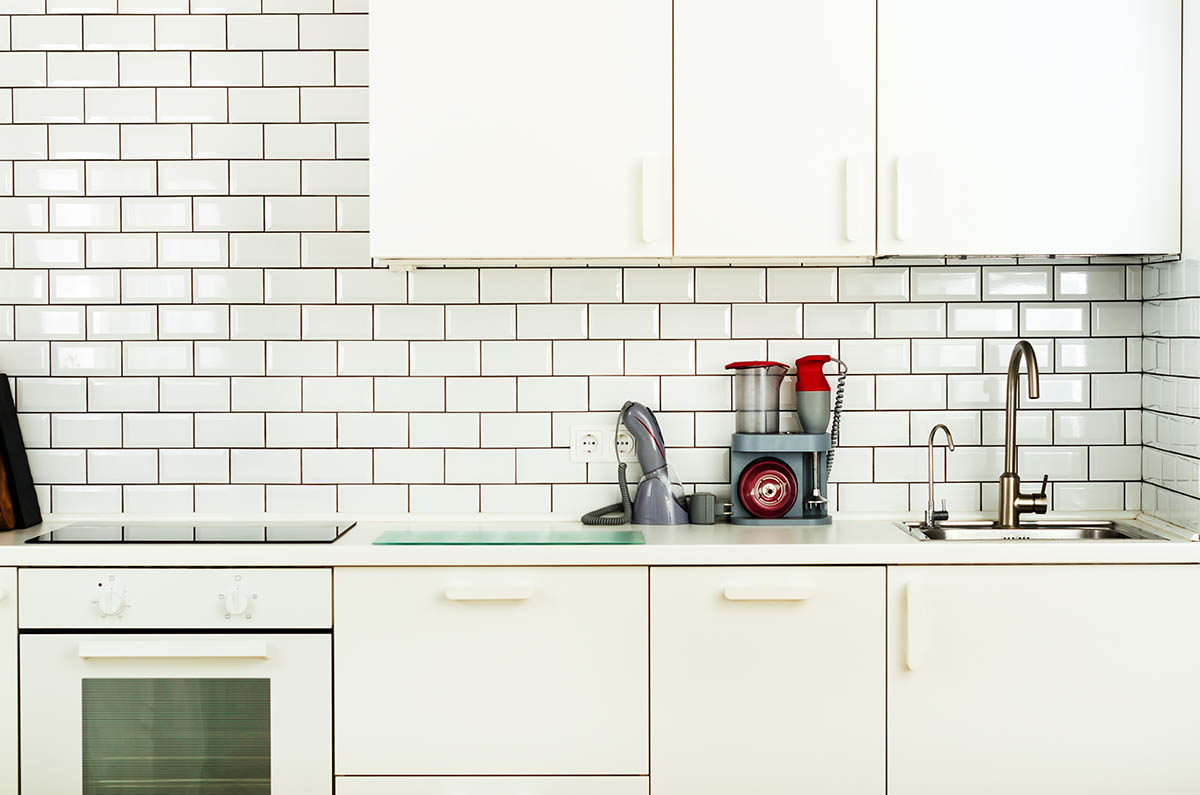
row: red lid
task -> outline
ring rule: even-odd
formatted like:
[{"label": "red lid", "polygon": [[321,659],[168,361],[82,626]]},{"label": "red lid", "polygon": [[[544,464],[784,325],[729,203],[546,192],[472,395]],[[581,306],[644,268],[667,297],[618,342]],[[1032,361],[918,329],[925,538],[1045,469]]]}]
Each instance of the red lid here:
[{"label": "red lid", "polygon": [[797,371],[795,391],[830,391],[830,387],[822,369],[824,365],[832,360],[832,356],[824,355],[811,355],[797,359],[795,363]]},{"label": "red lid", "polygon": [[775,366],[784,368],[786,370],[788,366],[782,363],[774,361],[740,361],[726,364],[724,369],[744,369]]}]

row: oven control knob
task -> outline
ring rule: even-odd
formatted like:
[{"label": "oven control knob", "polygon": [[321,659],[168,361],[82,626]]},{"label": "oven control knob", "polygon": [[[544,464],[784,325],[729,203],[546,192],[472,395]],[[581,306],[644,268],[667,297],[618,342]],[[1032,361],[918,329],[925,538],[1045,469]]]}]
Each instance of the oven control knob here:
[{"label": "oven control knob", "polygon": [[227,617],[237,615],[245,615],[249,618],[249,610],[251,603],[251,598],[246,594],[238,590],[233,590],[223,595],[222,599],[225,612]]},{"label": "oven control knob", "polygon": [[123,593],[112,589],[106,589],[100,594],[95,603],[102,617],[119,616],[127,606],[125,600]]}]

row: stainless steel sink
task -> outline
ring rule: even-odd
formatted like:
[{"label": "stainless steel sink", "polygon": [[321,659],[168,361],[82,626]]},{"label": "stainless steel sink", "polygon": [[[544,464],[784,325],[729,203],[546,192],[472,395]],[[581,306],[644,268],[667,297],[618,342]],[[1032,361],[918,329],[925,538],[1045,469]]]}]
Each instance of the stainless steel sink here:
[{"label": "stainless steel sink", "polygon": [[998,529],[991,520],[944,521],[933,527],[923,527],[921,522],[897,522],[897,526],[919,540],[950,541],[1010,541],[1014,540],[1051,541],[1107,540],[1152,540],[1163,541],[1167,539],[1127,523],[1118,521],[1057,520],[1023,523],[1016,529]]}]

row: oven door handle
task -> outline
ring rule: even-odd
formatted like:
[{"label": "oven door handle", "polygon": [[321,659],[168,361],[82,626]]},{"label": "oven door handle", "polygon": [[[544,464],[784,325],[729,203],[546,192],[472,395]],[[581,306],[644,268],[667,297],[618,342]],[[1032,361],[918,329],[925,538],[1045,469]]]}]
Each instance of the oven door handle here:
[{"label": "oven door handle", "polygon": [[79,643],[78,654],[81,659],[148,658],[239,658],[268,659],[268,654],[265,641],[225,640],[211,641],[173,641],[83,641]]}]

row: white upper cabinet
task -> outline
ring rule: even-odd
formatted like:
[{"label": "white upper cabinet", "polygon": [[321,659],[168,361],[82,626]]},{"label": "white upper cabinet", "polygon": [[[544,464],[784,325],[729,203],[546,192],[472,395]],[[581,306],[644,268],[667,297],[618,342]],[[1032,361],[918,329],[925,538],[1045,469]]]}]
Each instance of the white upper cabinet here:
[{"label": "white upper cabinet", "polygon": [[675,253],[680,256],[871,256],[875,251],[874,217],[875,85],[875,0],[744,0],[735,4],[713,0],[675,0]]},{"label": "white upper cabinet", "polygon": [[879,0],[878,83],[879,254],[923,254],[1175,253],[1180,250],[1181,0]]},{"label": "white upper cabinet", "polygon": [[658,257],[671,255],[671,0],[374,0],[371,4],[371,255],[389,258],[535,258]]}]

